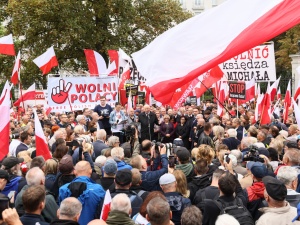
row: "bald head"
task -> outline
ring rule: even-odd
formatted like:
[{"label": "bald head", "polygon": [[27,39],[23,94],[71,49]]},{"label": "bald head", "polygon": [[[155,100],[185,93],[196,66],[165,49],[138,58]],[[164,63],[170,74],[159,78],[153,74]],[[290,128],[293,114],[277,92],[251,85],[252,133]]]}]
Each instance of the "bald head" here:
[{"label": "bald head", "polygon": [[45,183],[45,176],[43,171],[38,167],[33,167],[27,172],[26,177],[27,184],[30,186],[35,185],[44,185]]},{"label": "bald head", "polygon": [[86,161],[82,161],[78,162],[75,166],[74,173],[76,176],[76,177],[81,176],[86,176],[90,177],[92,173],[92,169],[90,163]]},{"label": "bald head", "polygon": [[58,215],[59,219],[64,219],[69,220],[78,221],[81,213],[82,207],[82,206],[81,202],[77,199],[73,197],[68,197],[61,202],[60,207],[58,211]]},{"label": "bald head", "polygon": [[98,219],[96,219],[91,221],[86,225],[106,225],[107,223],[105,221]]}]

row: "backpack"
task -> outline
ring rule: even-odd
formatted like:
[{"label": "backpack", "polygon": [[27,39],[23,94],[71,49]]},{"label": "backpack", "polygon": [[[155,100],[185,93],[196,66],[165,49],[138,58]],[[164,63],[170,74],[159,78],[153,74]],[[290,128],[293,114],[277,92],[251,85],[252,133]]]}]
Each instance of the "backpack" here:
[{"label": "backpack", "polygon": [[217,205],[220,210],[220,215],[224,214],[228,214],[234,217],[240,224],[241,225],[253,225],[255,224],[253,219],[250,213],[244,205],[241,199],[236,197],[233,202],[225,202],[220,199],[216,200],[214,200],[215,204]]}]

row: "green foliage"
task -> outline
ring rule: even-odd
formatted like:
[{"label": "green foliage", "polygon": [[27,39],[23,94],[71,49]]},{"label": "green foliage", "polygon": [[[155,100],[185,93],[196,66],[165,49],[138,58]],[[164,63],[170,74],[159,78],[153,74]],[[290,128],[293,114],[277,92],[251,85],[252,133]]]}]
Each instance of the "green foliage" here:
[{"label": "green foliage", "polygon": [[[76,71],[87,68],[83,49],[90,49],[96,50],[108,61],[107,52],[108,49],[115,49],[122,48],[129,54],[144,47],[157,36],[170,28],[192,16],[191,14],[183,11],[177,0],[88,0],[84,1],[64,0],[10,0],[0,4],[0,19],[10,21],[6,27],[8,33],[12,32],[14,37],[20,41],[16,47],[22,54],[22,64],[21,77],[24,87],[28,87],[33,82],[41,83],[46,88],[46,78],[41,76],[39,69],[31,60],[41,54],[48,48],[53,45],[60,65],[60,69],[72,71]],[[5,57],[5,61],[1,55],[0,60],[1,65],[7,69],[1,69],[0,73],[8,78],[10,77],[13,63],[13,57]],[[6,63],[3,66],[2,61]]]}]

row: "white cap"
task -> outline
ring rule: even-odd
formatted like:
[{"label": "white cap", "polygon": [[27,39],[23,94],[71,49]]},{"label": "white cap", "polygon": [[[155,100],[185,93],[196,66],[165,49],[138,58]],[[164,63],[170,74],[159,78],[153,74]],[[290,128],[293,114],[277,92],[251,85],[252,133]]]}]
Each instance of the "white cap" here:
[{"label": "white cap", "polygon": [[167,173],[160,177],[159,182],[160,185],[164,185],[172,183],[176,181],[176,179],[174,175],[169,173]]}]

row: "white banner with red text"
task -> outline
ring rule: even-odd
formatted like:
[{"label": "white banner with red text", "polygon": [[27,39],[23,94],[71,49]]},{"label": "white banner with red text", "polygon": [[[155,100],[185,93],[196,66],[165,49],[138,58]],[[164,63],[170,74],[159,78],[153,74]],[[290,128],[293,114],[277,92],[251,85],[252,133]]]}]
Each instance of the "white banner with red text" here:
[{"label": "white banner with red text", "polygon": [[48,82],[48,104],[52,109],[53,112],[67,112],[72,111],[81,110],[85,108],[94,109],[94,107],[100,103],[100,97],[105,95],[108,104],[113,107],[118,100],[118,78],[115,76],[110,76],[106,77],[70,77],[65,78],[49,77]]}]

